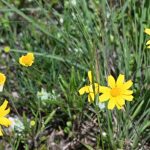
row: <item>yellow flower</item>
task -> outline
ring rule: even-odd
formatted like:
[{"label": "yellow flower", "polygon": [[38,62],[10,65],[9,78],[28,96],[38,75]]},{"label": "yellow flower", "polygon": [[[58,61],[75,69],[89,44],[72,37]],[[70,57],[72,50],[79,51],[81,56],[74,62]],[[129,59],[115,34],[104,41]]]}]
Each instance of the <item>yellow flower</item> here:
[{"label": "yellow flower", "polygon": [[134,100],[133,99],[133,95],[132,97],[133,91],[128,89],[132,86],[133,82],[130,80],[126,82],[124,82],[124,75],[120,74],[116,82],[114,78],[114,77],[110,75],[109,77],[108,75],[108,86],[110,87],[100,86],[100,92],[103,93],[99,98],[100,102],[103,102],[109,100],[108,105],[108,109],[113,109],[116,105],[118,109],[122,109],[125,104],[125,100],[130,101]]},{"label": "yellow flower", "polygon": [[[5,116],[10,112],[10,108],[8,108],[6,109],[8,102],[6,99],[4,102],[0,107],[0,126],[1,125],[5,126],[7,127],[11,125],[11,121],[7,118]],[[3,134],[2,131],[1,126],[0,127],[0,136],[4,135]]]},{"label": "yellow flower", "polygon": [[27,53],[27,54],[20,57],[19,59],[19,63],[22,65],[27,67],[32,65],[34,61],[34,54],[32,53]]},{"label": "yellow flower", "polygon": [[34,126],[35,125],[35,121],[33,120],[30,121],[30,126]]},{"label": "yellow flower", "polygon": [[8,46],[4,47],[4,51],[5,53],[9,53],[10,52],[10,48],[11,47]]},{"label": "yellow flower", "polygon": [[[147,34],[150,35],[150,29],[147,28],[143,31]],[[146,43],[147,48],[150,48],[150,41],[149,39]]]},{"label": "yellow flower", "polygon": [[4,84],[6,80],[6,76],[2,73],[0,73],[0,85],[4,85]]},{"label": "yellow flower", "polygon": [[3,91],[3,87],[6,80],[6,76],[2,73],[0,73],[0,92]]},{"label": "yellow flower", "polygon": [[90,85],[82,87],[79,91],[79,94],[82,95],[86,93],[88,93],[88,100],[89,102],[93,102],[95,97],[95,95],[99,93],[99,89],[100,85],[98,83],[94,83],[93,85],[92,78],[92,72],[90,71],[88,71],[88,76],[90,84]]}]

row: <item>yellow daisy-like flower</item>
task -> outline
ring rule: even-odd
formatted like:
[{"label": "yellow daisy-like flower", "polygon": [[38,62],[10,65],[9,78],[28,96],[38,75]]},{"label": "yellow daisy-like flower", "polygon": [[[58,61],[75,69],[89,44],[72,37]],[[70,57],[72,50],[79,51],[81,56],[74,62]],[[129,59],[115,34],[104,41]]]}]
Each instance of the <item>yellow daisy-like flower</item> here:
[{"label": "yellow daisy-like flower", "polygon": [[[143,31],[147,34],[150,35],[150,29],[147,28]],[[150,41],[149,39],[146,43],[147,48],[150,48]]]},{"label": "yellow daisy-like flower", "polygon": [[19,63],[24,66],[26,67],[31,66],[34,62],[34,54],[32,53],[27,53],[27,54],[20,57],[19,59]]},{"label": "yellow daisy-like flower", "polygon": [[98,83],[94,83],[93,85],[92,78],[92,72],[90,71],[88,71],[88,76],[90,84],[90,85],[82,87],[79,91],[79,94],[82,95],[86,93],[88,93],[88,100],[89,102],[93,102],[96,94],[100,93],[99,92],[100,85]]},{"label": "yellow daisy-like flower", "polygon": [[100,92],[103,93],[99,98],[100,102],[103,102],[109,100],[108,105],[108,109],[111,109],[112,110],[116,105],[118,109],[122,109],[125,104],[125,100],[130,101],[134,100],[133,99],[133,95],[132,97],[133,91],[128,89],[132,86],[133,82],[130,80],[126,82],[124,82],[124,75],[120,74],[118,78],[117,77],[117,81],[115,81],[114,77],[110,75],[109,77],[108,75],[108,86],[110,87],[100,86]]},{"label": "yellow daisy-like flower", "polygon": [[4,85],[4,84],[6,80],[6,76],[2,73],[0,73],[0,85]]},{"label": "yellow daisy-like flower", "polygon": [[0,73],[0,92],[3,91],[3,87],[6,80],[6,76],[2,73]]},{"label": "yellow daisy-like flower", "polygon": [[[6,109],[8,102],[6,99],[4,102],[0,107],[0,125],[1,125],[6,126],[7,127],[11,125],[11,121],[7,118],[5,116],[10,112],[10,108],[8,108]],[[4,136],[3,135],[2,131],[1,126],[0,127],[0,136]]]}]

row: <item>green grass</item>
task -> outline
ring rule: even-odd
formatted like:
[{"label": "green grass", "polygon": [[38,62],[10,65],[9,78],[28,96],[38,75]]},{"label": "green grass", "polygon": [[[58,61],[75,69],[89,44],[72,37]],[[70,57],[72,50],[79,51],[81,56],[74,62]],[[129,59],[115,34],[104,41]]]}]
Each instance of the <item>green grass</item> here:
[{"label": "green grass", "polygon": [[[100,133],[95,135],[96,141],[94,146],[81,141],[82,149],[104,149],[108,150],[127,149],[139,149],[145,147],[145,150],[149,148],[148,142],[150,139],[149,132],[150,122],[149,118],[150,112],[150,62],[149,49],[146,48],[145,44],[149,37],[144,33],[144,29],[149,27],[150,23],[150,7],[149,9],[150,2],[147,0],[121,0],[116,3],[111,0],[77,0],[75,5],[72,0],[65,0],[64,2],[57,0],[48,1],[36,0],[27,1],[19,0],[0,0],[0,46],[1,44],[0,72],[6,73],[7,79],[7,83],[5,84],[4,91],[0,93],[1,104],[6,97],[9,100],[11,108],[10,117],[18,116],[24,125],[25,129],[18,135],[16,130],[10,134],[5,134],[0,140],[0,150],[9,144],[12,149],[38,149],[43,150],[51,148],[52,133],[57,132],[63,132],[63,135],[57,138],[52,142],[59,144],[63,141],[71,141],[76,137],[78,132],[77,125],[87,120],[93,113],[97,117]],[[126,103],[126,112],[120,111],[116,109],[112,111],[105,109],[101,110],[95,103],[89,104],[87,100],[87,95],[79,96],[78,91],[81,87],[88,83],[87,78],[87,70],[92,70],[94,74],[94,80],[98,81],[101,85],[107,85],[107,75],[111,74],[116,78],[120,73],[125,74],[126,80],[133,79],[134,101]],[[32,67],[26,68],[21,66],[18,62],[19,57],[30,51],[34,52],[35,56],[35,61]],[[51,95],[44,102],[37,97],[37,92],[41,91],[42,87]],[[10,53],[4,53],[3,47],[7,45],[11,47]],[[36,124],[33,128],[29,124],[31,118],[35,120]],[[105,132],[106,136],[101,135]],[[17,92],[17,96],[13,95]]]}]

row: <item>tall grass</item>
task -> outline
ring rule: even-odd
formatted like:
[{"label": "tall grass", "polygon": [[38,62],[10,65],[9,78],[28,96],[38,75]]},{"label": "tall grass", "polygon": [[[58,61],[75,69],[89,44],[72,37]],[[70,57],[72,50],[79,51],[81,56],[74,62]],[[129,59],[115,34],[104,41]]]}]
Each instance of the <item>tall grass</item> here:
[{"label": "tall grass", "polygon": [[[76,136],[74,128],[76,122],[82,122],[80,117],[86,114],[90,114],[89,109],[92,109],[97,116],[100,130],[100,134],[96,136],[96,145],[97,149],[140,149],[142,144],[146,150],[149,139],[149,130],[150,122],[149,118],[150,112],[150,96],[149,92],[150,88],[150,68],[149,64],[150,62],[149,49],[146,49],[145,44],[147,37],[144,33],[144,29],[149,27],[150,14],[149,1],[147,0],[140,1],[136,0],[121,0],[117,2],[110,0],[94,0],[58,1],[38,0],[23,3],[21,0],[10,1],[0,0],[0,32],[1,36],[0,40],[1,46],[1,50],[6,44],[11,47],[10,53],[5,55],[5,57],[0,59],[1,66],[0,69],[8,75],[7,84],[3,93],[1,93],[1,97],[6,97],[11,100],[12,108],[12,115],[19,115],[25,126],[25,130],[21,135],[14,138],[5,135],[2,140],[2,149],[5,142],[9,143],[15,149],[23,148],[28,149],[38,148],[43,149],[47,147],[47,140],[52,129],[63,130],[65,135],[72,139]],[[105,108],[104,110],[99,109],[95,104],[88,104],[86,95],[82,97],[78,95],[79,88],[86,84],[87,70],[93,70],[97,81],[102,85],[106,85],[107,75],[112,74],[115,78],[121,73],[126,75],[126,79],[132,79],[134,83],[133,87],[134,93],[134,101],[130,103],[126,104],[126,112],[116,110],[110,111]],[[30,68],[23,68],[18,63],[18,59],[20,55],[30,51],[34,52],[36,57],[34,66]],[[37,97],[37,92],[44,88],[50,92],[55,91],[57,99],[48,99],[45,106]],[[34,118],[37,124],[32,131],[27,122],[29,118]],[[82,144],[87,149],[93,149],[90,145]],[[17,98],[13,96],[13,92],[17,92],[18,96]],[[68,126],[66,122],[71,122],[72,126]],[[102,132],[106,132],[106,137],[103,137]],[[139,134],[136,133],[135,128]]]}]

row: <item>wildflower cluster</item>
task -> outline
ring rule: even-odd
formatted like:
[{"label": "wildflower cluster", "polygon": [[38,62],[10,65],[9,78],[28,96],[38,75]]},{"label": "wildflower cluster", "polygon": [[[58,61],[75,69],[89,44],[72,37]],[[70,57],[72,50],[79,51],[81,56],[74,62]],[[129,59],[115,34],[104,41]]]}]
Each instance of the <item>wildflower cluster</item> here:
[{"label": "wildflower cluster", "polygon": [[[128,101],[132,101],[133,99],[133,90],[130,90],[130,89],[133,84],[134,83],[130,80],[126,82],[125,81],[125,76],[122,74],[119,75],[116,81],[112,75],[109,75],[107,79],[108,85],[109,86],[102,86],[97,83],[93,83],[93,81],[92,72],[90,71],[88,72],[88,76],[90,84],[90,85],[82,87],[79,91],[79,94],[82,95],[86,93],[88,94],[88,101],[90,102],[94,102],[95,96],[98,95],[99,95],[99,102],[104,102],[109,100],[108,105],[108,109],[114,109],[115,105],[118,109],[122,109],[123,108],[125,104],[125,100]],[[150,35],[150,29],[146,28],[144,32],[149,35]],[[150,41],[149,39],[146,43],[147,48],[150,48]]]},{"label": "wildflower cluster", "polygon": [[[12,125],[12,123],[11,119],[5,117],[9,114],[10,110],[10,108],[7,108],[8,102],[6,99],[0,107],[0,136],[3,136],[3,133],[1,125],[5,126],[6,127],[10,127],[8,126]],[[25,55],[20,57],[19,59],[19,63],[24,66],[26,67],[31,66],[32,66],[32,65],[34,61],[34,54],[32,53],[28,53]],[[3,90],[4,85],[6,80],[6,78],[5,74],[1,73],[0,74],[0,92],[4,91]],[[4,51],[8,53],[10,51],[10,47],[6,47],[5,46]],[[32,122],[31,124],[33,127],[34,123],[34,122]]]},{"label": "wildflower cluster", "polygon": [[88,76],[90,84],[90,85],[82,87],[79,91],[80,95],[83,95],[84,93],[88,93],[88,100],[89,102],[93,102],[94,100],[95,95],[99,93],[99,91],[100,87],[98,83],[94,83],[93,85],[92,72],[90,71],[88,72]]},{"label": "wildflower cluster", "polygon": [[[102,102],[109,101],[108,104],[108,109],[113,110],[116,106],[118,109],[122,109],[123,108],[125,104],[125,100],[130,101],[134,100],[133,99],[133,91],[131,90],[130,89],[133,84],[134,83],[130,80],[129,79],[126,83],[125,80],[125,76],[122,74],[119,75],[116,81],[112,75],[110,75],[108,76],[107,81],[108,82],[107,86],[103,86],[93,80],[92,72],[90,70],[88,73],[89,85],[87,85],[83,87],[79,90],[79,94],[82,95],[86,93],[88,94],[88,100],[90,103],[94,102],[96,94],[97,95],[98,95],[99,102]],[[11,108],[7,107],[9,101],[5,100],[4,101],[0,107],[0,136],[4,135],[3,134],[2,128],[1,126],[9,127],[12,123],[11,119],[10,119],[6,117],[9,113]],[[22,66],[29,67],[34,63],[34,58],[35,60],[34,54],[30,52],[25,55],[24,55],[19,58],[19,62]],[[1,73],[0,74],[0,92],[2,92],[6,79],[6,78],[5,74]],[[10,51],[10,46],[9,48],[8,46],[4,48],[5,53],[11,52]],[[35,125],[35,121],[33,119],[30,123],[30,126],[34,126]],[[146,44],[147,48],[150,48],[150,40],[148,40]],[[150,29],[145,29],[145,34],[146,32],[149,36],[150,34]]]},{"label": "wildflower cluster", "polygon": [[133,82],[130,80],[126,82],[124,80],[124,75],[120,74],[116,82],[113,76],[108,76],[108,87],[99,85],[98,83],[92,83],[92,74],[90,70],[88,73],[89,81],[90,79],[90,84],[89,86],[85,86],[83,87],[79,90],[79,94],[81,95],[85,93],[88,93],[88,100],[89,102],[93,102],[95,97],[95,95],[99,94],[99,102],[104,102],[109,100],[108,105],[108,109],[112,109],[116,106],[118,109],[122,109],[125,104],[125,100],[130,101],[134,100],[133,99],[133,95],[132,97],[133,91],[128,89],[132,86]]}]

